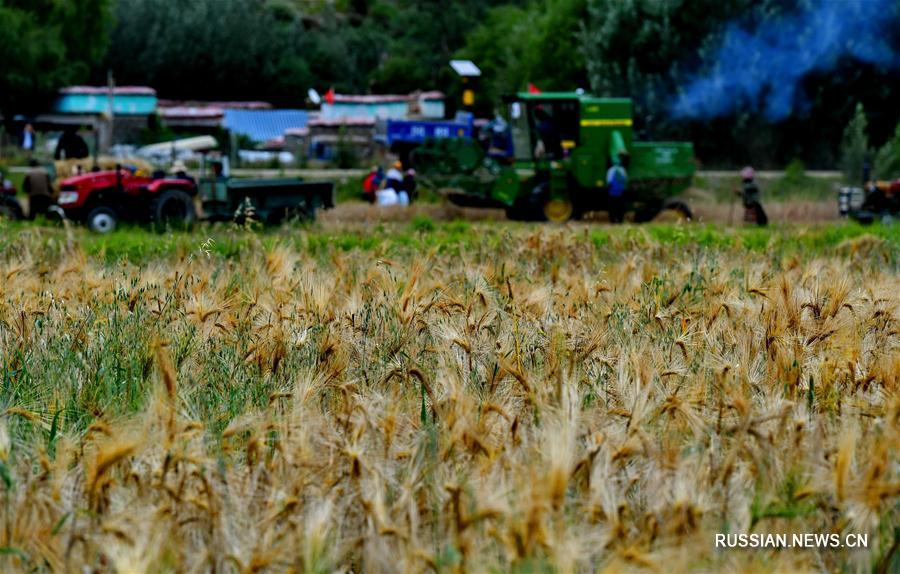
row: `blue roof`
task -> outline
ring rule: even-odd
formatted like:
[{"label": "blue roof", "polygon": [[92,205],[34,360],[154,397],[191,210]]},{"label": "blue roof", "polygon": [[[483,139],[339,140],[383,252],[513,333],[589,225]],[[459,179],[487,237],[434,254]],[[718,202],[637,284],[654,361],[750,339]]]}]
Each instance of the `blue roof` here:
[{"label": "blue roof", "polygon": [[244,135],[257,142],[263,142],[283,135],[284,131],[289,128],[295,128],[306,127],[308,120],[308,112],[304,110],[289,109],[267,110],[225,109],[223,125],[227,129],[239,134]]}]

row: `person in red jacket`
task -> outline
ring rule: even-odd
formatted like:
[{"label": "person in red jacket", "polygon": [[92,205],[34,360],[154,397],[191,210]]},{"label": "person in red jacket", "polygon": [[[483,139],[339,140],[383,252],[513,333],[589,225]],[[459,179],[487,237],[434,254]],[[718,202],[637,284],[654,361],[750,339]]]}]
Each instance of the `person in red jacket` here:
[{"label": "person in red jacket", "polygon": [[384,178],[383,169],[379,166],[373,166],[369,173],[366,176],[363,181],[362,188],[363,186],[362,198],[370,203],[375,203],[376,197],[376,192],[379,188]]}]

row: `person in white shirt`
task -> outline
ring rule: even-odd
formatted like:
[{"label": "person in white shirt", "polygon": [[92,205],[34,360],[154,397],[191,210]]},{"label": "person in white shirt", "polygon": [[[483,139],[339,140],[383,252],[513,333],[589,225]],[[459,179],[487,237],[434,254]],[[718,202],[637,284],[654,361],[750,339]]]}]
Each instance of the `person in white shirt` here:
[{"label": "person in white shirt", "polygon": [[402,163],[397,160],[393,165],[386,173],[384,187],[376,193],[377,201],[379,205],[409,205],[409,200],[408,194],[403,190],[403,182]]}]

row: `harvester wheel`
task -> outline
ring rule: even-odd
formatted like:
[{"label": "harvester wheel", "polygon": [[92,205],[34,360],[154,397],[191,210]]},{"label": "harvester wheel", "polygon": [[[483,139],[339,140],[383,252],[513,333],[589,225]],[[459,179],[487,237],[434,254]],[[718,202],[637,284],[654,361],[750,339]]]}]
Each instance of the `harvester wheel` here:
[{"label": "harvester wheel", "polygon": [[160,224],[170,223],[181,224],[187,224],[192,223],[196,216],[194,204],[192,199],[188,194],[183,191],[175,189],[170,189],[160,193],[159,197],[154,200],[151,206],[151,212],[154,222]]},{"label": "harvester wheel", "polygon": [[688,204],[680,200],[672,200],[667,202],[663,206],[662,211],[658,217],[658,219],[670,219],[666,216],[671,215],[675,217],[677,221],[689,222],[693,220],[693,214]]},{"label": "harvester wheel", "polygon": [[645,223],[653,220],[661,211],[663,209],[662,202],[656,201],[650,201],[635,210],[634,217],[634,223]]},{"label": "harvester wheel", "polygon": [[118,215],[112,208],[106,207],[97,207],[89,212],[86,219],[88,226],[92,231],[103,234],[112,232],[116,227],[118,220]]},{"label": "harvester wheel", "polygon": [[543,204],[542,209],[543,214],[548,221],[556,223],[563,223],[569,221],[572,217],[574,213],[574,208],[572,203],[569,199],[561,198],[550,198]]}]

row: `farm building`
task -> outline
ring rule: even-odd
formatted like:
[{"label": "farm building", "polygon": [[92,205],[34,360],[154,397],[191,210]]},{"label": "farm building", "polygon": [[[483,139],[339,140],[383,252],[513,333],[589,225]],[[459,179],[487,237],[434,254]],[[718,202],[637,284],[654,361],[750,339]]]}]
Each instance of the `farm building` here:
[{"label": "farm building", "polygon": [[156,91],[151,88],[143,86],[122,86],[113,88],[94,86],[73,86],[61,89],[49,112],[37,116],[34,120],[37,129],[45,131],[54,131],[72,127],[93,132],[94,146],[101,150],[106,150],[115,142],[128,141],[136,138],[138,133],[146,128],[156,109],[157,101]]},{"label": "farm building", "polygon": [[[306,134],[307,140],[306,145],[310,159],[328,161],[335,159],[342,145],[347,147],[356,158],[367,158],[373,155],[375,144],[374,135],[375,119],[366,117],[330,119],[320,117],[310,120]],[[288,135],[300,136],[300,132],[294,132]]]},{"label": "farm building", "polygon": [[398,119],[414,117],[431,118],[439,119],[444,117],[445,112],[444,101],[444,94],[438,91],[428,91],[402,95],[357,95],[335,94],[322,103],[320,117],[325,120],[336,120],[348,118],[358,119],[365,118],[374,120],[379,119]]}]

